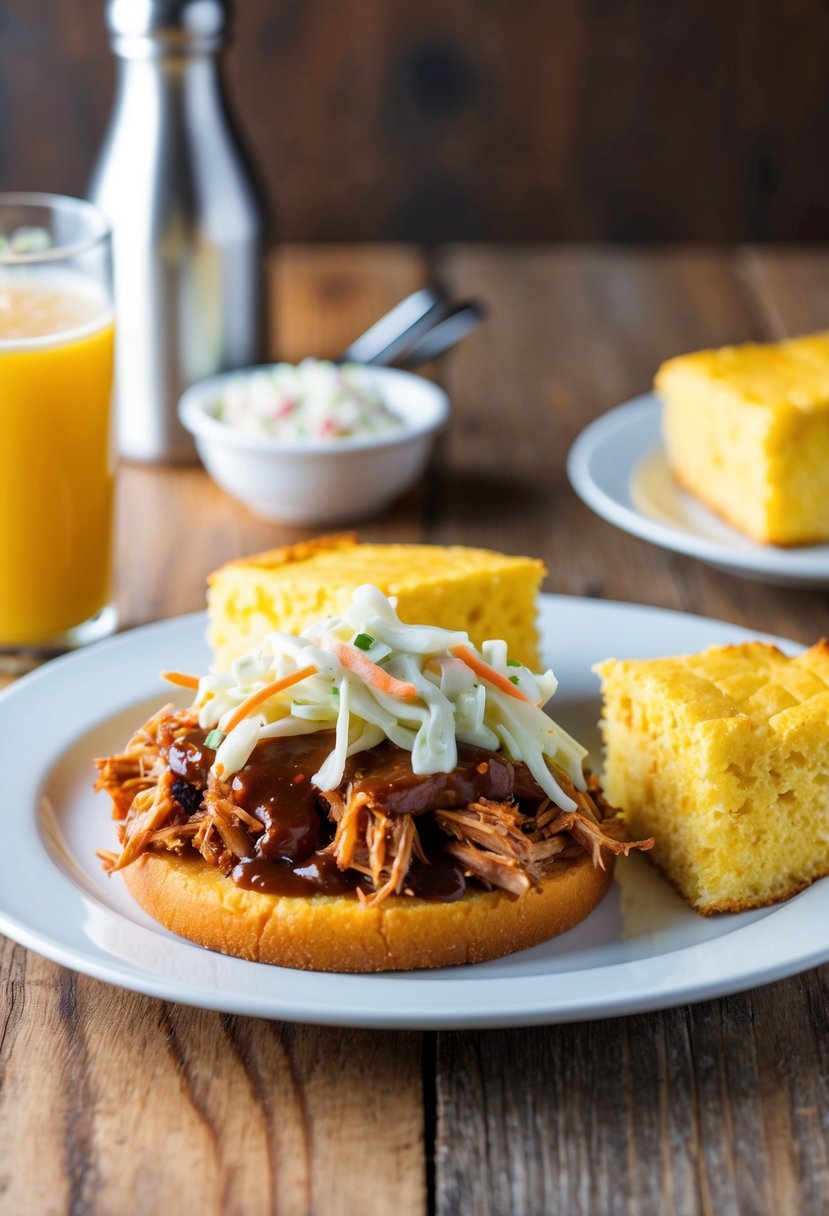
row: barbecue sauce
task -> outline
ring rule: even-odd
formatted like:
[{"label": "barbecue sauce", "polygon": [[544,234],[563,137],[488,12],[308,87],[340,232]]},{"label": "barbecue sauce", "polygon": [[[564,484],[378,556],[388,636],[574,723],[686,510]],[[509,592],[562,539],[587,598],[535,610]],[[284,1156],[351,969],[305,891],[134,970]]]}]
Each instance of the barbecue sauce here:
[{"label": "barbecue sauce", "polygon": [[437,902],[455,902],[463,897],[466,887],[466,880],[463,865],[449,854],[442,850],[431,857],[428,864],[415,860],[412,864],[407,875],[406,886],[414,897]]},{"label": "barbecue sauce", "polygon": [[[279,895],[341,895],[374,890],[370,879],[356,870],[340,870],[331,854],[323,851],[334,836],[324,797],[310,781],[334,746],[334,732],[320,732],[259,741],[247,763],[230,780],[233,802],[263,823],[263,831],[252,842],[252,856],[238,861],[230,873],[233,880],[241,888]],[[437,807],[462,807],[484,798],[505,802],[515,795],[543,797],[526,767],[472,745],[458,744],[458,765],[452,772],[421,775],[412,773],[409,753],[387,741],[348,760],[344,779],[355,792],[362,792],[388,815],[421,815]],[[467,883],[462,865],[445,851],[446,838],[426,820],[422,823],[421,842],[429,862],[412,861],[404,889],[414,897],[440,902],[452,902],[462,897]],[[206,732],[195,730],[170,744],[167,761],[178,782],[195,791],[205,790],[216,751],[205,746]],[[181,806],[193,800],[183,793],[177,796]]]},{"label": "barbecue sauce", "polygon": [[373,889],[370,879],[354,870],[341,870],[332,855],[320,852],[315,852],[300,861],[265,861],[255,858],[240,861],[231,872],[232,880],[240,887],[269,894],[307,896],[318,894],[335,896],[353,894],[360,886],[367,894]]},{"label": "barbecue sauce", "polygon": [[457,767],[450,772],[421,775],[412,773],[410,754],[387,741],[377,747],[354,757],[353,793],[366,793],[373,803],[390,815],[412,814],[416,816],[438,807],[447,809],[466,806],[483,798],[499,801],[510,800],[515,782],[515,766],[505,757],[468,744],[457,744]]},{"label": "barbecue sauce", "polygon": [[215,750],[204,745],[207,732],[200,730],[194,730],[172,742],[167,749],[167,762],[173,774],[197,790],[204,790],[208,783],[209,771],[215,759]]},{"label": "barbecue sauce", "polygon": [[310,781],[333,747],[333,734],[327,731],[314,734],[260,740],[246,765],[231,778],[234,801],[264,824],[264,830],[256,839],[256,856],[261,859],[293,863],[309,857],[318,847],[322,833],[322,817],[318,806],[319,792]]}]

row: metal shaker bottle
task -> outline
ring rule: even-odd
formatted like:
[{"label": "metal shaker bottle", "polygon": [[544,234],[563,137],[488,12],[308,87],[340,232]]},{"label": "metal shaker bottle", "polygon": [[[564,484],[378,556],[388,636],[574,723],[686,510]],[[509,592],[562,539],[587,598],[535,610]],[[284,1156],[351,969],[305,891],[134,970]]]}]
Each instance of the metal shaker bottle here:
[{"label": "metal shaker bottle", "polygon": [[227,38],[228,6],[223,0],[108,0],[106,17],[118,63],[117,91],[110,123],[90,186],[90,197],[105,212],[113,228],[117,346],[116,390],[119,452],[135,461],[185,461],[195,459],[194,444],[175,416],[178,399],[185,386],[209,374],[262,361],[264,334],[263,295],[264,214],[229,118],[219,72],[219,53]]}]

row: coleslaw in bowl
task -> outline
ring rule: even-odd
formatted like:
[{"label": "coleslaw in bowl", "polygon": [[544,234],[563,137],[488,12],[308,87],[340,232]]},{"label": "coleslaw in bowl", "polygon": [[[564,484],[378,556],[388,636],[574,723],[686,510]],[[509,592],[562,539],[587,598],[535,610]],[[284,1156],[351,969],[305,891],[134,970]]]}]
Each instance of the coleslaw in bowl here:
[{"label": "coleslaw in bowl", "polygon": [[404,424],[402,418],[387,406],[379,384],[357,364],[339,364],[308,357],[298,364],[282,363],[241,374],[226,380],[215,417],[242,432],[288,442],[314,440],[335,444],[349,437],[368,437],[398,431]]},{"label": "coleslaw in bowl", "polygon": [[[193,434],[201,460],[216,483],[262,518],[309,526],[343,523],[363,518],[379,510],[412,486],[425,468],[436,437],[449,423],[450,403],[441,387],[415,374],[387,368],[359,367],[360,381],[369,397],[379,391],[386,411],[395,417],[396,425],[383,424],[331,438],[330,434],[304,434],[262,433],[263,427],[230,425],[221,415],[228,384],[239,386],[241,380],[267,376],[275,367],[219,374],[188,388],[179,403],[179,416],[184,427]],[[301,414],[321,422],[328,418],[325,431],[332,430],[332,411],[301,407]]]}]

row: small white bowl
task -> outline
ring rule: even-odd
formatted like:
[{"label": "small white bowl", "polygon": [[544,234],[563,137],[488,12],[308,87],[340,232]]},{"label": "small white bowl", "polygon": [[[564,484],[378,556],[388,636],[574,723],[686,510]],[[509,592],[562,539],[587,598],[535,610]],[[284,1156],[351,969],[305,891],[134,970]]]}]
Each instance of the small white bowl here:
[{"label": "small white bowl", "polygon": [[224,382],[246,375],[245,371],[226,372],[198,382],[185,391],[179,405],[179,417],[184,427],[193,434],[200,458],[214,481],[258,516],[273,521],[312,526],[341,523],[367,516],[389,503],[414,483],[427,463],[436,435],[449,423],[450,402],[443,390],[429,381],[408,372],[366,366],[362,372],[379,387],[386,405],[405,422],[399,431],[372,436],[351,437],[329,441],[287,441],[245,433],[216,418]]}]

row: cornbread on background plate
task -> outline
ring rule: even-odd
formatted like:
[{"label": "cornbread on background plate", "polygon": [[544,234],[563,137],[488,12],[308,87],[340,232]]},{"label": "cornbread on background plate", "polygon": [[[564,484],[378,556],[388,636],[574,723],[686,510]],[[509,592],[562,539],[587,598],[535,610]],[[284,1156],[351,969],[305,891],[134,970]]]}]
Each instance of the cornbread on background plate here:
[{"label": "cornbread on background plate", "polygon": [[773,344],[748,344],[701,351],[673,358],[662,365],[655,379],[655,388],[664,400],[663,431],[669,465],[680,484],[738,529],[756,541],[786,546],[829,540],[829,331]]},{"label": "cornbread on background plate", "polygon": [[752,908],[782,900],[829,872],[829,644],[824,640],[792,659],[773,646],[756,643],[710,649],[700,654],[639,661],[608,660],[598,665],[604,699],[602,725],[606,754],[603,785],[609,801],[623,808],[631,837],[654,836],[653,860],[695,909],[703,914]]},{"label": "cornbread on background plate", "polygon": [[306,624],[341,612],[348,604],[355,588],[369,582],[397,600],[400,619],[467,631],[476,645],[489,638],[505,638],[511,657],[536,669],[539,663],[536,599],[545,570],[542,561],[526,557],[513,557],[482,549],[454,546],[359,543],[353,534],[341,534],[273,550],[225,564],[208,578],[208,639],[213,649],[217,671],[227,669],[232,661],[256,645],[270,631],[301,632]]}]

